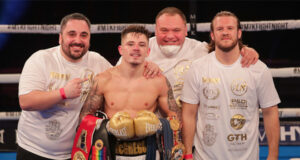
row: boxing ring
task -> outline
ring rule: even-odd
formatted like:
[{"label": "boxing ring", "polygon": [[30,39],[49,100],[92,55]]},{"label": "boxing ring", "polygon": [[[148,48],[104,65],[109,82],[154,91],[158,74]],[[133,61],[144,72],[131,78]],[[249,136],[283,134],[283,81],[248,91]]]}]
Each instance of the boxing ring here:
[{"label": "boxing ring", "polygon": [[[280,129],[281,134],[280,139],[280,147],[279,160],[293,160],[300,159],[300,106],[294,106],[281,108],[279,103]],[[15,138],[17,123],[21,112],[4,112],[0,110],[0,160],[4,159],[8,160],[15,159],[16,137]],[[282,30],[287,30],[300,29],[300,20],[278,20],[276,21],[247,21],[241,22],[243,31],[245,32]],[[0,33],[10,33],[17,34],[21,33],[32,34],[58,34],[60,29],[60,25],[54,25],[44,24],[42,25],[0,25]],[[274,80],[281,79],[290,78],[300,82],[300,66],[293,66],[295,67],[275,68],[270,68]],[[91,34],[104,34],[119,33],[127,26],[132,24],[93,24],[91,27]],[[260,146],[260,159],[266,159],[268,150],[266,138],[262,123],[260,123],[260,134],[259,138]],[[20,73],[9,73],[5,74],[0,74],[0,84],[18,84],[20,76]],[[198,32],[210,32],[210,23],[189,23],[187,26],[189,31],[194,30]],[[153,33],[155,29],[155,24],[140,24],[143,25]]]}]

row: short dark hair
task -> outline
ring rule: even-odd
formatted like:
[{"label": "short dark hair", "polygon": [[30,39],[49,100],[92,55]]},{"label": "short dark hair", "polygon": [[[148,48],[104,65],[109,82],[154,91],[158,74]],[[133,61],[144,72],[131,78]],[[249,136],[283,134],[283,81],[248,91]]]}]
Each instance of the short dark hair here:
[{"label": "short dark hair", "polygon": [[60,25],[60,32],[62,32],[62,31],[65,27],[68,21],[73,20],[84,20],[87,24],[90,30],[91,26],[91,24],[89,19],[84,15],[80,13],[71,13],[73,14],[66,15],[66,16],[62,18]]},{"label": "short dark hair", "polygon": [[157,14],[155,21],[156,24],[157,19],[164,14],[167,14],[172,16],[178,14],[182,19],[185,23],[186,24],[187,22],[186,17],[183,12],[179,9],[175,7],[167,7],[163,9]]},{"label": "short dark hair", "polygon": [[121,40],[123,40],[123,39],[127,34],[132,33],[137,33],[142,34],[146,36],[146,37],[148,41],[151,35],[151,31],[150,33],[149,30],[147,30],[144,26],[140,25],[130,25],[124,29],[121,33]]},{"label": "short dark hair", "polygon": [[[224,17],[222,16],[229,17],[227,16],[231,17],[234,17],[237,21],[237,28],[240,29],[241,29],[241,26],[239,18],[233,13],[229,11],[221,11],[217,13],[212,20],[210,26],[211,32],[214,32],[213,27],[214,23],[213,25],[213,21],[218,17]],[[207,47],[208,47],[209,53],[215,50],[215,43],[211,38],[210,42]],[[241,38],[238,41],[239,48],[241,49],[244,45]]]}]

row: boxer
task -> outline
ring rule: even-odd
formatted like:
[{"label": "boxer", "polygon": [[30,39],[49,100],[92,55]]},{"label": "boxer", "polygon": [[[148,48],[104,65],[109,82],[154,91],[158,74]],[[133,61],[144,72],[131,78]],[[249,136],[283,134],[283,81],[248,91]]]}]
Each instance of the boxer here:
[{"label": "boxer", "polygon": [[[121,44],[118,48],[120,54],[123,58],[121,64],[97,75],[94,79],[85,102],[80,113],[80,119],[90,114],[93,115],[97,110],[104,111],[110,120],[107,125],[107,129],[116,139],[116,148],[121,148],[125,146],[125,149],[114,152],[123,156],[123,151],[128,150],[124,155],[130,154],[135,145],[141,145],[140,150],[145,150],[142,154],[146,156],[146,159],[156,159],[155,157],[151,157],[150,150],[155,153],[160,143],[153,143],[160,138],[156,138],[156,131],[158,128],[158,119],[152,115],[157,109],[165,117],[173,117],[177,118],[177,110],[172,111],[168,108],[178,108],[173,95],[172,89],[167,79],[162,75],[149,79],[145,78],[142,71],[144,70],[145,58],[150,54],[149,43],[150,32],[142,26],[132,25],[124,29],[121,34]],[[168,131],[173,136],[169,122],[165,122],[165,119],[159,120],[163,123],[162,128],[170,128],[168,129],[162,129],[159,134],[163,134],[167,135]],[[164,144],[169,150],[164,157],[171,157],[171,151],[173,143],[167,143]],[[149,128],[149,132],[144,129]],[[144,124],[142,125],[135,125],[137,124]]]}]

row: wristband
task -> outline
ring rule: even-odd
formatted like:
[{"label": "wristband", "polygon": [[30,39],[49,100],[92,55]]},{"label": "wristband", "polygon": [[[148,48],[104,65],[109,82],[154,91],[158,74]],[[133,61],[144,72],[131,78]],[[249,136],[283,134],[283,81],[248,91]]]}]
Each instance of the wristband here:
[{"label": "wristband", "polygon": [[193,154],[186,154],[185,156],[184,154],[184,159],[189,159],[193,158]]},{"label": "wristband", "polygon": [[65,94],[64,88],[60,88],[59,91],[62,99],[67,99],[66,95]]}]

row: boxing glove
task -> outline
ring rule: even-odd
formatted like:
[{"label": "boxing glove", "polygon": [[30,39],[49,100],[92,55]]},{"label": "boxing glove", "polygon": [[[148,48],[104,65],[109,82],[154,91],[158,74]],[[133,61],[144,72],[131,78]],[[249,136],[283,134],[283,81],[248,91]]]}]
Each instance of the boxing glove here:
[{"label": "boxing glove", "polygon": [[126,112],[116,112],[118,113],[114,114],[107,124],[107,129],[109,133],[113,134],[116,138],[124,140],[129,139],[134,137],[134,125],[133,120],[130,115]]},{"label": "boxing glove", "polygon": [[156,133],[157,129],[159,128],[160,122],[156,115],[152,112],[145,110],[141,111],[139,111],[134,119],[135,136],[136,135],[138,137],[143,137],[151,135]]}]

